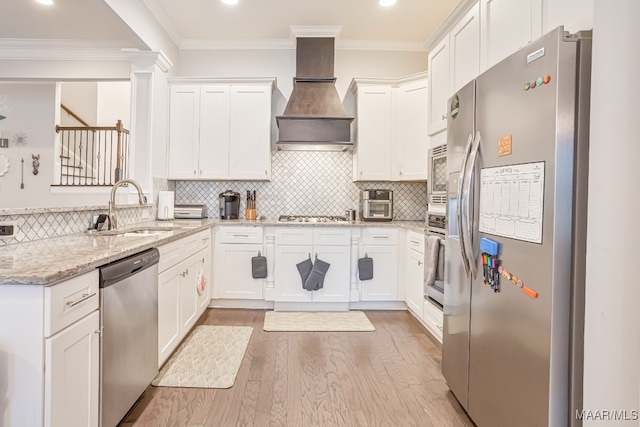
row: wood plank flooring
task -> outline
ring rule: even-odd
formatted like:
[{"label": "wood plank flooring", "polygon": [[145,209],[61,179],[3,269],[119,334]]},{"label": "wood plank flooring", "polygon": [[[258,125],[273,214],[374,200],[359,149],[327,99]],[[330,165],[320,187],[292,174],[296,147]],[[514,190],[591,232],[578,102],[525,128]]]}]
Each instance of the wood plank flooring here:
[{"label": "wood plank flooring", "polygon": [[376,332],[266,332],[262,330],[265,310],[208,309],[198,324],[252,326],[254,330],[234,385],[228,389],[201,389],[149,387],[120,425],[127,427],[172,427],[283,426],[287,427],[324,426],[368,427],[379,426],[452,427],[473,425],[447,387],[441,374],[440,346],[420,324],[406,311],[366,311],[367,315],[376,328]]}]

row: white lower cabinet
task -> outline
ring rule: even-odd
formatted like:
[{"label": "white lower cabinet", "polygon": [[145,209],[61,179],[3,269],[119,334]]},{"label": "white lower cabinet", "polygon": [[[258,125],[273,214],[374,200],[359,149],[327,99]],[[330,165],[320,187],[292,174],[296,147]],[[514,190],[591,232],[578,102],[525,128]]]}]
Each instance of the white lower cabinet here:
[{"label": "white lower cabinet", "polygon": [[46,370],[45,383],[45,426],[98,426],[99,416],[99,337],[98,332],[100,327],[98,310],[46,340],[45,347],[45,366],[52,368]]},{"label": "white lower cabinet", "polygon": [[424,308],[423,313],[423,322],[431,334],[441,343],[443,339],[443,312],[442,308],[429,300],[425,299],[423,304]]},{"label": "white lower cabinet", "polygon": [[213,292],[214,299],[233,299],[256,300],[263,299],[263,292],[265,279],[254,279],[252,275],[252,258],[259,254],[264,255],[264,231],[263,227],[243,226],[220,226],[217,230],[215,238],[216,246],[214,257],[215,272]]},{"label": "white lower cabinet", "polygon": [[398,230],[394,228],[381,228],[364,228],[362,231],[362,244],[360,248],[360,257],[367,256],[373,260],[373,278],[370,280],[358,280],[361,301],[396,301],[398,297]]},{"label": "white lower cabinet", "polygon": [[408,307],[420,320],[423,317],[424,287],[424,235],[419,234],[411,231],[407,231],[405,267],[405,300]]},{"label": "white lower cabinet", "polygon": [[[349,301],[351,262],[350,229],[323,227],[284,227],[276,229],[275,235],[275,271],[274,302],[312,302],[345,303]],[[310,257],[313,261],[317,258],[330,264],[329,268],[324,278],[323,287],[316,291],[308,291],[303,288],[302,280],[296,265]]]},{"label": "white lower cabinet", "polygon": [[99,423],[99,278],[97,269],[49,286],[29,285],[0,285],[0,426],[92,427],[97,427]]},{"label": "white lower cabinet", "polygon": [[[158,283],[158,359],[159,367],[163,364],[194,325],[209,303],[209,291],[211,278],[210,259],[211,250],[210,239],[210,231],[206,230],[202,232],[159,247],[161,258],[166,254],[165,261],[160,261]],[[203,275],[206,287],[202,288]]]}]

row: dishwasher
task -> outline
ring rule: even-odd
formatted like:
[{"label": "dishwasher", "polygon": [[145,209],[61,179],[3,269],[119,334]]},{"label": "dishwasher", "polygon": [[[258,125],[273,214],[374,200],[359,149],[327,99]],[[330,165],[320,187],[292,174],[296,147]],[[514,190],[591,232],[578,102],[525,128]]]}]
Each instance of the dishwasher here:
[{"label": "dishwasher", "polygon": [[160,255],[158,249],[150,249],[140,253],[104,266],[100,268],[100,325],[101,329],[100,352],[100,411],[101,427],[115,427],[135,403],[158,372],[158,261]]}]

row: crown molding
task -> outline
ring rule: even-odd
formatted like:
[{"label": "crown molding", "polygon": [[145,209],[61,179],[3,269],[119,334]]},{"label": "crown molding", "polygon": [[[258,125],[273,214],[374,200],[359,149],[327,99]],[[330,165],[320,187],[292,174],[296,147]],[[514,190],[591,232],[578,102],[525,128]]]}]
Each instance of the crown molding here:
[{"label": "crown molding", "polygon": [[294,40],[299,37],[308,38],[339,38],[340,33],[342,29],[342,26],[290,26],[291,36]]},{"label": "crown molding", "polygon": [[141,51],[138,49],[122,49],[123,52],[131,63],[143,68],[154,65],[158,66],[165,73],[169,71],[173,66],[173,64],[167,56],[161,51]]},{"label": "crown molding", "polygon": [[127,60],[122,51],[123,47],[130,46],[130,42],[123,40],[84,40],[52,39],[0,39],[0,59],[7,60]]}]

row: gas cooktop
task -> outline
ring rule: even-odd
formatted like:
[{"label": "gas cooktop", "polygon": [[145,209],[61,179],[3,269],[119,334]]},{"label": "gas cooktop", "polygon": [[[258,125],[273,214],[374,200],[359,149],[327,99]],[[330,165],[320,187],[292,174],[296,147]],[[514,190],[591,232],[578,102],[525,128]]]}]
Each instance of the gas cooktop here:
[{"label": "gas cooktop", "polygon": [[278,222],[298,222],[321,223],[345,222],[349,222],[345,217],[337,216],[311,216],[289,215],[283,215],[278,218]]}]

